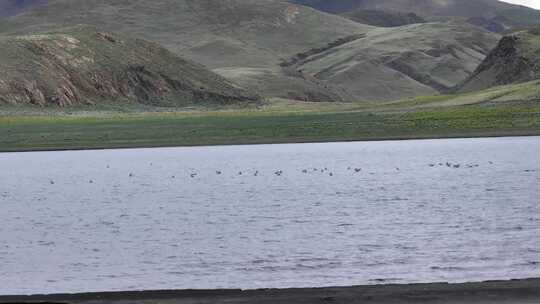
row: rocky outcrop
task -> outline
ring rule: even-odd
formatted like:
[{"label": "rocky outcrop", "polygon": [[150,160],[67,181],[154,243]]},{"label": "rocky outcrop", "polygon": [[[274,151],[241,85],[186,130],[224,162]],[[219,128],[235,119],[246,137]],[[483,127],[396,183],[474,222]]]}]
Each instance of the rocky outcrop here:
[{"label": "rocky outcrop", "polygon": [[48,34],[20,36],[0,38],[0,103],[17,104],[29,104],[41,106],[55,105],[62,107],[83,104],[95,104],[101,102],[134,102],[159,106],[181,106],[201,103],[222,104],[253,102],[260,100],[258,96],[240,88],[234,84],[201,66],[186,60],[153,43],[142,40],[123,37],[116,34],[101,32],[91,27],[81,26]]},{"label": "rocky outcrop", "polygon": [[537,79],[540,79],[540,32],[536,29],[520,32],[514,35],[503,37],[497,46],[478,67],[474,73],[462,84],[457,89],[461,91],[471,91],[489,88],[495,86],[524,82]]}]

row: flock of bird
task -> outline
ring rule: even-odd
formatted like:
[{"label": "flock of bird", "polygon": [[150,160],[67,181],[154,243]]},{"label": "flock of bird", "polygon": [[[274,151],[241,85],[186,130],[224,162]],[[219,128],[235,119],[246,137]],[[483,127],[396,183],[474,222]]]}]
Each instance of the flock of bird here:
[{"label": "flock of bird", "polygon": [[[443,163],[432,163],[428,166],[432,168],[437,167],[446,167],[455,169],[464,168],[477,168],[481,166],[478,164],[463,164],[447,162]],[[319,172],[327,175],[331,177],[335,175],[332,171],[325,167],[326,168],[320,168],[302,169],[301,171],[303,174],[307,174],[311,172]],[[357,167],[347,167],[347,171],[354,173],[354,174],[361,173],[364,169]],[[284,174],[284,170],[278,170],[273,172],[273,175],[280,177]],[[195,172],[189,173],[189,177],[193,179],[199,176],[199,173]],[[242,171],[238,171],[235,175],[241,176],[250,174],[246,172]],[[223,176],[224,172],[220,170],[216,170],[214,174]],[[251,174],[256,177],[262,173],[258,170],[251,173]],[[129,173],[128,177],[131,178],[135,177],[135,173]],[[50,180],[50,184],[53,185],[55,184],[55,180]],[[397,171],[402,171],[398,166],[394,169]],[[172,174],[171,178],[174,179],[178,176]],[[94,180],[89,180],[90,185],[94,183]],[[488,164],[493,165],[493,162],[489,161]],[[525,172],[533,172],[533,170],[528,170]],[[109,164],[105,168],[110,169]],[[153,166],[153,163],[150,163],[150,166]]]}]

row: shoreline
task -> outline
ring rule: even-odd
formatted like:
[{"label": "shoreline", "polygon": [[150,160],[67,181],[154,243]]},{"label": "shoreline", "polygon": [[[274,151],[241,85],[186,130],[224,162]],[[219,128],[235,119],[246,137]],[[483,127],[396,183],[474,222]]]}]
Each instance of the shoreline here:
[{"label": "shoreline", "polygon": [[540,137],[540,130],[516,132],[513,131],[505,132],[486,132],[457,134],[453,135],[432,135],[420,136],[416,135],[404,136],[396,136],[350,139],[339,139],[341,138],[322,140],[274,140],[270,137],[268,140],[239,142],[234,141],[219,143],[211,143],[169,144],[145,144],[139,145],[135,143],[122,145],[106,145],[94,147],[79,147],[35,148],[13,149],[5,149],[0,146],[0,154],[15,153],[50,152],[100,151],[111,150],[124,150],[143,149],[166,148],[214,147],[233,146],[281,145],[290,144],[313,144],[336,143],[373,142],[408,141],[421,140],[468,139],[494,138],[531,137]]},{"label": "shoreline", "polygon": [[517,304],[540,303],[540,277],[530,279],[499,281],[490,281],[475,283],[461,283],[457,284],[441,283],[374,285],[339,287],[243,290],[233,289],[197,290],[193,289],[179,290],[160,290],[66,294],[37,295],[21,296],[0,296],[0,303],[127,303],[186,303],[213,304],[226,303],[230,304],[241,303],[269,303],[302,303],[306,304],[317,303],[437,303],[457,304],[480,303],[494,303]]},{"label": "shoreline", "polygon": [[93,116],[80,118],[46,117],[14,117],[0,118],[0,152],[87,150],[197,146],[274,144],[397,140],[520,136],[540,136],[540,104],[532,106],[498,107],[469,106],[422,110],[405,107],[371,110],[346,111],[330,110],[324,107],[315,112],[262,110],[257,112],[214,112],[197,115],[161,113],[145,113],[137,116],[121,115],[113,117]]}]

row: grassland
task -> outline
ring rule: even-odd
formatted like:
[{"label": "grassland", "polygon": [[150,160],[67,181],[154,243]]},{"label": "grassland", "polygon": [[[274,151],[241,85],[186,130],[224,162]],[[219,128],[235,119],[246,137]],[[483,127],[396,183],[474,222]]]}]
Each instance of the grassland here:
[{"label": "grassland", "polygon": [[146,108],[123,109],[123,114],[114,108],[91,109],[85,108],[51,109],[37,113],[25,108],[0,108],[0,151],[27,151],[44,150],[179,146],[341,141],[483,136],[540,135],[540,103],[536,96],[540,96],[540,84],[534,83],[501,87],[480,92],[448,96],[438,96],[419,98],[390,103],[304,103],[285,100],[273,100],[262,107],[205,109],[199,108],[177,110],[173,112]]}]

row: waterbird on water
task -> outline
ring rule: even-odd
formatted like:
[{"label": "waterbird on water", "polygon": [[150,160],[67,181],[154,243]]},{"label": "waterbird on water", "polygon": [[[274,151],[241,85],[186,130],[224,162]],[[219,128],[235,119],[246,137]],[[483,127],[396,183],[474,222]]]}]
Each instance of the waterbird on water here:
[{"label": "waterbird on water", "polygon": [[222,171],[218,171],[220,170],[216,171],[217,176],[218,175],[221,175],[222,173]]},{"label": "waterbird on water", "polygon": [[197,175],[197,173],[194,173],[190,174],[191,179],[192,178],[195,178]]}]

